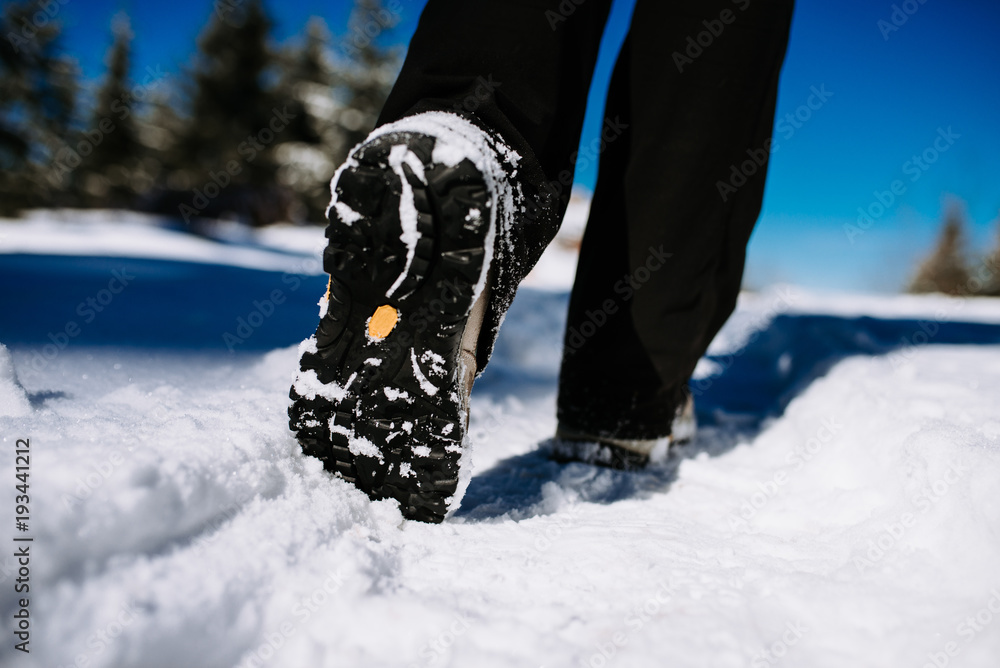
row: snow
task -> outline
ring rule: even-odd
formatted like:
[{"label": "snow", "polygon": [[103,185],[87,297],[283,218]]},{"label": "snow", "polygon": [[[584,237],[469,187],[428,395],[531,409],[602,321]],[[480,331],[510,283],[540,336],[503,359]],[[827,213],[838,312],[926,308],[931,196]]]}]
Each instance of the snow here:
[{"label": "snow", "polygon": [[367,456],[375,458],[381,462],[383,461],[382,454],[378,447],[366,438],[353,435],[349,438],[348,448],[356,456]]},{"label": "snow", "polygon": [[0,344],[0,416],[17,417],[29,416],[31,411],[29,401],[17,379],[10,353],[4,344]]},{"label": "snow", "polygon": [[435,396],[439,388],[429,381],[421,371],[421,370],[414,352],[412,349],[410,353],[412,370],[417,381],[421,388],[427,395]]},{"label": "snow", "polygon": [[412,399],[406,391],[397,389],[389,386],[382,387],[385,395],[390,401],[404,401],[407,403],[412,403]]},{"label": "snow", "polygon": [[337,200],[333,204],[341,221],[350,226],[354,222],[361,219],[362,215],[352,209],[346,204]]},{"label": "snow", "polygon": [[385,295],[390,298],[405,279],[414,258],[417,245],[421,235],[418,230],[417,211],[415,207],[413,189],[402,167],[404,163],[409,166],[419,180],[426,183],[423,170],[423,166],[419,158],[406,145],[396,145],[390,150],[389,164],[400,180],[402,190],[399,203],[399,220],[401,228],[400,238],[407,250],[405,266]]},{"label": "snow", "polygon": [[[322,230],[315,228],[298,228],[283,226],[268,230],[254,231],[235,224],[217,224],[214,229],[220,237],[233,228],[240,229],[241,242],[218,243],[219,239],[194,236],[158,217],[128,212],[84,211],[36,211],[25,220],[0,219],[0,251],[6,254],[17,253],[74,256],[97,256],[154,259],[180,259],[191,262],[306,274],[322,274],[322,264],[315,258],[321,255],[325,245]],[[277,237],[281,242],[267,243]]]},{"label": "snow", "polygon": [[[0,351],[0,477],[13,487],[14,440],[31,438],[31,654],[15,653],[12,646],[15,564],[10,548],[0,555],[0,602],[6,639],[0,649],[1,665],[130,667],[537,666],[952,666],[993,668],[1000,653],[1000,497],[995,493],[1000,464],[1000,302],[984,299],[821,294],[783,285],[746,295],[703,361],[694,387],[701,430],[694,442],[642,474],[549,462],[538,446],[555,431],[555,386],[567,294],[560,283],[522,289],[502,330],[493,361],[473,392],[469,437],[474,475],[459,511],[441,526],[404,521],[393,501],[374,502],[303,455],[287,427],[288,388],[324,281],[310,274],[241,350],[228,353],[217,334],[233,325],[226,307],[195,288],[156,293],[159,307],[176,319],[193,312],[200,318],[183,345],[152,344],[128,332],[127,313],[164,268],[164,256],[121,233],[123,225],[147,229],[147,222],[89,223],[70,230],[42,217],[2,226],[25,238],[44,232],[61,249],[82,238],[97,257],[117,244],[137,278],[89,325],[72,313],[76,303],[108,282],[104,272],[67,274],[61,294],[52,293],[44,275],[55,268],[39,244],[26,264],[24,243],[0,245],[0,278],[19,287],[1,294]],[[233,252],[256,269],[211,273],[239,303],[280,282],[287,247],[302,243],[270,230],[271,241],[171,243],[171,262],[208,264]],[[49,358],[43,353],[58,325],[74,317],[86,330]],[[5,523],[13,527],[11,487]]]},{"label": "snow", "polygon": [[332,381],[325,384],[320,381],[315,370],[311,370],[301,371],[295,379],[293,384],[296,392],[301,396],[307,399],[313,399],[317,396],[321,396],[331,401],[339,402],[348,397],[348,391],[358,373],[352,374],[348,379],[345,386],[341,387],[338,383]]}]

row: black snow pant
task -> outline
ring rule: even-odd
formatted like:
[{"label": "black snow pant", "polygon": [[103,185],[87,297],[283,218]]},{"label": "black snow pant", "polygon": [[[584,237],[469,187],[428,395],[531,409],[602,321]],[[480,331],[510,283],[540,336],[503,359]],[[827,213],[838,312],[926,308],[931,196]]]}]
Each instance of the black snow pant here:
[{"label": "black snow pant", "polygon": [[[779,74],[787,43],[793,0],[637,0],[630,29],[614,70],[606,104],[597,181],[570,302],[559,388],[558,418],[562,427],[599,436],[626,438],[665,437],[696,363],[734,309],[743,271],[746,246],[761,207]],[[480,368],[486,363],[500,322],[517,286],[557,231],[568,199],[591,79],[611,0],[428,0],[400,74],[379,119],[380,125],[419,111],[438,109],[464,111],[498,134],[524,158],[518,176],[531,202],[515,228],[514,278],[494,283],[480,347]]]}]

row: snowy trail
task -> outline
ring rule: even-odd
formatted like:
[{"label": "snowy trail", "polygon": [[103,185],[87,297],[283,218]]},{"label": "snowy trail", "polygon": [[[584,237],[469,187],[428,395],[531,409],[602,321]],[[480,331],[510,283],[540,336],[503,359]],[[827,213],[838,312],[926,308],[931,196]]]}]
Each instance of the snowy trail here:
[{"label": "snowy trail", "polygon": [[[984,301],[899,298],[844,300],[777,291],[746,297],[698,371],[700,435],[658,468],[635,474],[551,463],[536,448],[554,430],[554,394],[565,293],[523,290],[508,317],[494,361],[474,391],[471,436],[475,474],[461,511],[442,526],[404,522],[392,503],[374,503],[300,453],[286,426],[287,389],[296,363],[295,346],[241,353],[71,344],[39,372],[30,365],[38,347],[27,328],[18,329],[10,364],[0,358],[0,437],[9,451],[15,438],[31,437],[33,456],[32,654],[12,651],[13,563],[6,548],[0,560],[0,609],[5,619],[0,661],[5,666],[502,666],[925,666],[994,667],[1000,654],[1000,410],[1000,306]],[[901,338],[929,329],[933,345],[898,346]],[[0,461],[0,479],[13,481],[13,456]],[[3,505],[4,526],[12,526],[10,504]]]}]

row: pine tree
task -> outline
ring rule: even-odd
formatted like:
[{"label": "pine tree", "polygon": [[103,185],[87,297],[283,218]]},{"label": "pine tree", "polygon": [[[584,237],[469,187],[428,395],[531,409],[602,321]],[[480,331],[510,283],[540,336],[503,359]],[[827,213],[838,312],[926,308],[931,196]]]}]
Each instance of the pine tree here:
[{"label": "pine tree", "polygon": [[971,274],[967,261],[966,223],[963,214],[959,207],[953,205],[946,214],[941,233],[936,246],[931,255],[921,263],[915,277],[910,283],[908,291],[914,293],[924,293],[937,292],[951,295],[962,296],[969,295]]},{"label": "pine tree", "polygon": [[133,37],[127,15],[118,14],[113,23],[114,40],[107,57],[108,70],[105,81],[98,93],[90,130],[100,134],[102,140],[94,146],[93,151],[81,167],[84,172],[84,188],[88,203],[95,206],[128,207],[133,205],[137,195],[144,185],[143,145],[140,143],[135,111],[129,84],[130,44]]},{"label": "pine tree", "polygon": [[398,21],[398,17],[386,9],[380,0],[356,0],[349,23],[349,33],[341,38],[341,49],[349,59],[341,69],[341,77],[338,83],[343,92],[342,103],[337,115],[337,122],[343,132],[346,149],[338,164],[346,157],[346,151],[362,141],[373,128],[388,95],[400,65],[400,55],[398,51],[381,47],[377,42],[389,35]]},{"label": "pine tree", "polygon": [[358,0],[351,15],[348,34],[338,40],[340,57],[336,57],[331,48],[329,31],[321,19],[312,18],[307,26],[301,44],[286,53],[280,90],[283,98],[299,113],[275,151],[280,164],[278,174],[279,182],[293,189],[304,208],[305,217],[312,222],[322,222],[330,199],[329,182],[337,167],[346,159],[350,149],[363,140],[373,127],[390,89],[400,62],[397,50],[381,48],[372,34],[382,38],[394,26],[397,18],[376,0]]},{"label": "pine tree", "polygon": [[284,140],[276,149],[276,157],[279,161],[278,181],[295,191],[302,210],[302,217],[313,222],[321,222],[330,198],[329,183],[335,169],[334,159],[340,152],[339,128],[334,121],[333,87],[337,77],[331,61],[330,35],[324,20],[314,16],[308,23],[301,43],[286,50],[283,54],[283,69],[279,90],[294,118],[286,132],[282,136]]},{"label": "pine tree", "polygon": [[983,286],[979,293],[984,296],[1000,297],[1000,217],[997,218],[996,225],[996,233],[995,246],[988,255],[984,258],[979,272],[979,276],[983,283]]},{"label": "pine tree", "polygon": [[61,53],[59,24],[50,20],[43,24],[34,17],[42,10],[40,3],[33,1],[7,5],[0,21],[0,149],[0,211],[10,215],[23,208],[71,203],[69,174],[73,169],[61,161],[67,159],[73,163],[72,125],[76,96],[76,70],[72,62]]},{"label": "pine tree", "polygon": [[289,124],[291,111],[268,83],[276,60],[268,41],[271,23],[260,0],[249,1],[217,6],[217,11],[199,40],[199,51],[193,76],[194,84],[188,116],[170,163],[170,180],[188,192],[178,212],[188,222],[194,217],[234,214],[257,225],[287,218],[289,197],[275,182],[276,163],[273,148]]}]

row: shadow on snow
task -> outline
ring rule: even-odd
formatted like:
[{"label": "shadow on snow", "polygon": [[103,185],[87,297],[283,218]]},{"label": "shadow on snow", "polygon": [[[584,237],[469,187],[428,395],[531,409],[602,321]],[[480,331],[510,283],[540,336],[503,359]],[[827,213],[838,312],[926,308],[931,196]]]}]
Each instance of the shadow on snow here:
[{"label": "shadow on snow", "polygon": [[[547,458],[544,448],[504,460],[473,477],[457,516],[471,521],[484,520],[509,514],[514,520],[537,514],[544,484],[552,481],[579,494],[583,501],[609,503],[667,490],[674,480],[681,461],[705,453],[716,456],[757,435],[766,419],[780,416],[791,400],[840,361],[850,356],[895,354],[897,360],[906,361],[915,346],[934,344],[1000,344],[1000,326],[991,324],[799,314],[777,315],[748,345],[731,355],[707,357],[723,370],[718,375],[692,382],[700,430],[694,442],[673,448],[667,460],[640,472],[623,472],[577,464],[561,465]],[[505,364],[495,387],[489,369],[481,379],[485,393],[508,392],[518,386],[512,364]],[[498,357],[512,353],[503,345],[498,345]],[[546,384],[550,389],[556,378],[553,372]],[[537,298],[543,303],[552,298],[544,294]]]}]

